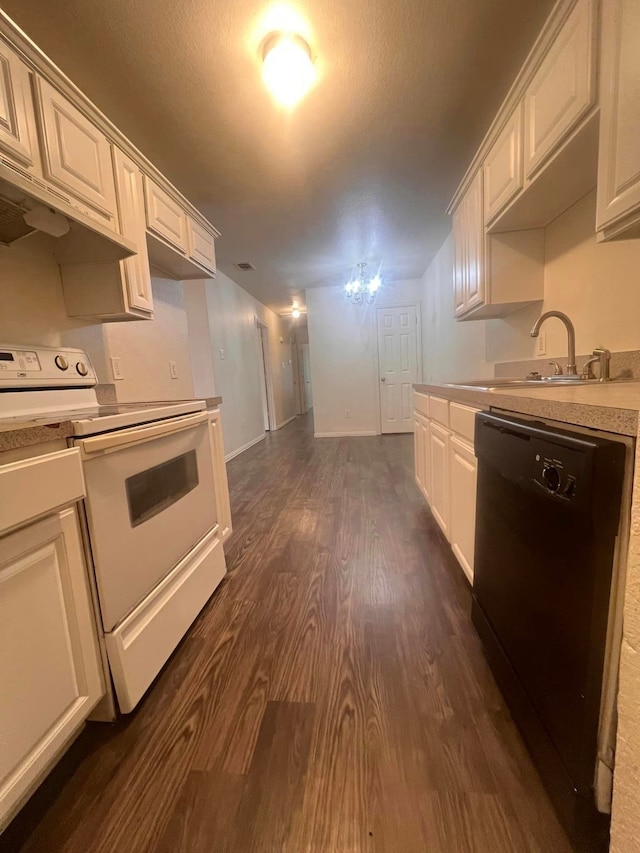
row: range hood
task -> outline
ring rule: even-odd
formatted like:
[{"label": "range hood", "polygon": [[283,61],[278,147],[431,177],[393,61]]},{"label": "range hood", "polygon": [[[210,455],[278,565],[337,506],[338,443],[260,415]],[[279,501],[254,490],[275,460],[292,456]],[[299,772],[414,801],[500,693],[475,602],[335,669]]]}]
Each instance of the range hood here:
[{"label": "range hood", "polygon": [[75,206],[72,200],[42,180],[27,173],[4,158],[0,157],[0,243],[8,246],[38,231],[44,231],[52,236],[55,255],[59,263],[108,263],[123,259],[136,253],[136,247],[134,243],[109,229],[106,224],[94,219]]}]

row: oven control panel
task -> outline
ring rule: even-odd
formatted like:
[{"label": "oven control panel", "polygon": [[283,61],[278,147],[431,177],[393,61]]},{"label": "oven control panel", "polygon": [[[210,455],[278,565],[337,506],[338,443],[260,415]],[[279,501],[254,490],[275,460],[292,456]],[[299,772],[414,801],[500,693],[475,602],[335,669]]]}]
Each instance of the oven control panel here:
[{"label": "oven control panel", "polygon": [[0,342],[0,390],[30,388],[90,387],[96,384],[97,378],[89,357],[86,352],[80,349],[65,347],[56,348],[27,345],[4,344]]}]

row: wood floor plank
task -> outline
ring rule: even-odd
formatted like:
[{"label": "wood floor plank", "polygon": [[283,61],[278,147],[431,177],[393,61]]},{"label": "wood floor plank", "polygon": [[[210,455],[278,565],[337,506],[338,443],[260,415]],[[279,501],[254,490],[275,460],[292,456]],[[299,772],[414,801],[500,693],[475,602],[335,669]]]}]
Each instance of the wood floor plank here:
[{"label": "wood floor plank", "polygon": [[0,849],[33,853],[405,853],[569,853],[570,848],[490,672],[470,618],[470,587],[414,483],[412,436],[314,439],[311,417],[299,418],[228,464],[234,532],[225,549],[229,573],[136,712],[112,727],[91,726],[0,841]]}]

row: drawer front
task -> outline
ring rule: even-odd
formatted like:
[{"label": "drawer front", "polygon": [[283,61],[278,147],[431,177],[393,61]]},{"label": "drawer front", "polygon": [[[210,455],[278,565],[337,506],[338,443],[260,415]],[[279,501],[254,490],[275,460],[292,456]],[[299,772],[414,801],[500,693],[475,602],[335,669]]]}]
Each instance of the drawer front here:
[{"label": "drawer front", "polygon": [[446,427],[449,427],[449,401],[445,399],[433,396],[429,396],[429,410],[431,419],[436,421]]},{"label": "drawer front", "polygon": [[216,270],[215,253],[215,243],[214,236],[198,223],[188,217],[189,257],[209,271],[215,274]]},{"label": "drawer front", "polygon": [[187,218],[185,213],[178,203],[152,181],[149,177],[144,175],[144,184],[147,228],[151,231],[170,243],[184,254],[187,254]]},{"label": "drawer front", "polygon": [[43,165],[46,177],[76,198],[85,202],[115,225],[116,217],[115,185],[110,142],[86,116],[45,80],[37,78],[37,105],[43,140]]},{"label": "drawer front", "polygon": [[473,447],[474,442],[475,424],[475,415],[480,409],[467,406],[458,403],[450,402],[450,426],[451,430],[469,441]]},{"label": "drawer front", "polygon": [[110,633],[105,635],[106,647],[120,709],[125,714],[133,710],[220,582],[226,573],[225,559],[218,525],[188,554],[145,600]]},{"label": "drawer front", "polygon": [[81,499],[85,494],[85,486],[79,450],[75,449],[68,449],[0,466],[0,494],[8,498],[0,503],[0,534],[45,514]]},{"label": "drawer front", "polygon": [[429,396],[427,395],[416,392],[414,392],[414,409],[422,415],[427,418],[429,417]]}]

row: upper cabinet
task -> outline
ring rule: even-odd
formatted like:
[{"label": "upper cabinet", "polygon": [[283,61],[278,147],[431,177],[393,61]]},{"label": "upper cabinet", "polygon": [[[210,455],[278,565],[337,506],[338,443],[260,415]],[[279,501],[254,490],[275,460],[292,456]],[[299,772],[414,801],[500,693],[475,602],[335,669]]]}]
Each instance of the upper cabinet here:
[{"label": "upper cabinet", "polygon": [[485,219],[487,223],[494,219],[521,189],[524,181],[523,168],[523,107],[519,103],[503,130],[489,152],[484,163],[484,197]]},{"label": "upper cabinet", "polygon": [[98,214],[117,230],[115,186],[110,141],[80,110],[44,79],[36,77],[37,105],[43,151],[43,166],[46,177],[79,201],[85,203],[87,215]]},{"label": "upper cabinet", "polygon": [[595,101],[594,60],[593,56],[595,3],[590,0],[580,0],[576,4],[528,87],[524,99],[525,130],[524,165],[527,178],[531,178],[563,141],[579,120],[588,111]]},{"label": "upper cabinet", "polygon": [[0,150],[9,156],[27,171],[39,172],[40,168],[37,144],[33,106],[31,95],[29,69],[10,46],[0,40]]},{"label": "upper cabinet", "polygon": [[220,234],[172,185],[0,9],[0,244],[9,245],[39,230],[51,235],[54,254],[61,267],[65,301],[68,315],[106,321],[154,318],[151,284],[152,271],[165,278],[178,280],[215,277],[215,240]]},{"label": "upper cabinet", "polygon": [[598,0],[558,0],[549,18],[448,208],[453,218],[454,262],[454,314],[459,320],[498,317],[543,298],[544,227],[597,185],[598,107],[596,96]]},{"label": "upper cabinet", "polygon": [[640,3],[636,0],[606,0],[603,5],[601,56],[601,106],[597,214],[597,230],[600,239],[628,237],[640,237]]},{"label": "upper cabinet", "polygon": [[164,274],[180,279],[197,279],[215,275],[215,230],[206,227],[188,214],[175,198],[167,193],[150,178],[145,175],[144,186],[149,257],[152,266]]}]

